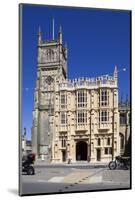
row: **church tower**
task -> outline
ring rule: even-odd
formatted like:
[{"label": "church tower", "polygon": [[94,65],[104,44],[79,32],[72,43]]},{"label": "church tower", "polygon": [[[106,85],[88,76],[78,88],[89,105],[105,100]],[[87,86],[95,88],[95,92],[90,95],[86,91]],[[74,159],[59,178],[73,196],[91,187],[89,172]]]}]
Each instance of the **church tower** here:
[{"label": "church tower", "polygon": [[42,35],[40,27],[39,30],[38,34],[37,63],[37,77],[35,90],[34,95],[34,108],[33,112],[32,133],[32,149],[33,153],[35,153],[37,158],[39,158],[43,159],[47,161],[51,161],[52,154],[51,152],[53,132],[54,116],[54,109],[55,101],[54,103],[55,89],[57,84],[64,81],[67,77],[67,47],[63,46],[62,35],[62,30],[61,25],[60,27],[57,40],[54,39],[54,32],[52,40],[47,41],[49,40],[43,41],[42,39]]}]

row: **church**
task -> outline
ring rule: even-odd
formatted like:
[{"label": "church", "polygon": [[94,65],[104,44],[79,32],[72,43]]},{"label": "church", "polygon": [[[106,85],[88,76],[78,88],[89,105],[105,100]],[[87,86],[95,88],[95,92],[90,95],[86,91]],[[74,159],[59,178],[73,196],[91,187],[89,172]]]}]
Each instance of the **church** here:
[{"label": "church", "polygon": [[36,154],[36,158],[53,163],[60,163],[67,162],[69,158],[73,164],[79,161],[96,162],[108,162],[114,158],[115,156],[120,154],[119,120],[118,99],[118,74],[117,67],[114,66],[113,76],[106,75],[102,75],[99,77],[76,78],[72,80],[68,79],[67,72],[67,65],[68,55],[67,44],[63,45],[62,38],[63,34],[60,26],[57,39],[42,41],[42,34],[40,28],[38,34],[37,76],[34,94],[34,103],[32,127],[32,151]]}]

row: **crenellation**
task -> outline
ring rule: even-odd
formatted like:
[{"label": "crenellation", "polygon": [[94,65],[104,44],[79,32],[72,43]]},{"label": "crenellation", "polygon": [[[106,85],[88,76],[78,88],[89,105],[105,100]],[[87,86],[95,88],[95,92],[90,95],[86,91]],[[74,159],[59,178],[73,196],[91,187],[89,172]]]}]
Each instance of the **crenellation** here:
[{"label": "crenellation", "polygon": [[84,88],[86,87],[88,89],[103,87],[108,87],[112,88],[116,87],[117,89],[117,85],[114,79],[110,76],[111,77],[105,76],[100,76],[102,77],[90,78],[86,78],[82,77],[77,79],[69,80],[71,79],[66,79],[65,82],[60,83],[59,86],[59,87],[61,90],[66,89],[70,90],[72,89],[74,90],[81,87]]}]

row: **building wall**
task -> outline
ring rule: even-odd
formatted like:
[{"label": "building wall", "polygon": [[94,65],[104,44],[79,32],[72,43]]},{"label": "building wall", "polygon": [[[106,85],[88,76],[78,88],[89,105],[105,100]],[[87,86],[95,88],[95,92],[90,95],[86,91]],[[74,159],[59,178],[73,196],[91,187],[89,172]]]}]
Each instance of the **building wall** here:
[{"label": "building wall", "polygon": [[[62,33],[60,30],[57,41],[50,41],[42,42],[41,33],[39,30],[38,39],[38,57],[37,78],[34,96],[33,124],[32,129],[32,146],[33,152],[37,154],[37,158],[43,158],[47,161],[51,162],[62,162],[66,161],[70,158],[74,162],[81,160],[85,160],[93,162],[101,161],[103,162],[107,162],[120,153],[119,136],[119,123],[118,100],[118,84],[117,69],[115,66],[114,75],[112,76],[103,76],[95,78],[83,78],[71,80],[67,80],[67,48],[62,45]],[[101,100],[103,91],[107,92],[104,98],[107,103],[102,105]],[[65,100],[61,100],[61,95],[65,95]],[[80,95],[81,91],[84,91],[84,96]],[[65,116],[62,122],[62,115]],[[106,144],[109,137],[110,141]]]},{"label": "building wall", "polygon": [[[118,155],[120,150],[119,147],[119,124],[118,101],[118,97],[117,80],[114,81],[114,85],[110,84],[99,84],[95,83],[95,88],[91,86],[90,81],[88,85],[86,79],[83,83],[83,86],[74,87],[74,85],[79,85],[81,80],[74,82],[68,81],[62,84],[56,92],[55,101],[56,99],[55,108],[55,115],[54,122],[55,120],[53,143],[53,149],[54,149],[52,157],[52,162],[62,162],[63,158],[62,157],[62,152],[65,151],[67,160],[70,157],[72,160],[72,162],[76,162],[76,146],[79,141],[85,141],[87,144],[87,160],[91,159],[91,162],[97,162],[97,149],[100,149],[101,153],[100,161],[107,162],[112,159],[112,153],[105,154],[105,151],[112,151],[112,139],[114,144],[114,156]],[[78,107],[77,97],[78,91],[85,91],[87,98],[87,105],[83,107]],[[101,106],[99,99],[102,90],[107,91],[108,97],[108,101],[109,101],[107,106]],[[87,115],[87,121],[81,124],[78,123],[78,111],[85,111]],[[107,122],[103,122],[101,123],[99,118],[99,114],[102,110],[106,110],[109,114]],[[65,124],[61,124],[61,114],[64,113],[67,117]],[[61,103],[61,95],[66,95],[66,99],[65,108]],[[110,138],[110,144],[107,145],[107,139]],[[62,139],[66,141],[65,147],[63,145]],[[100,137],[100,146],[97,142]],[[112,138],[113,132],[114,134],[114,138]],[[107,150],[104,149],[107,148]]]},{"label": "building wall", "polygon": [[125,102],[120,102],[119,105],[119,122],[120,120],[119,132],[120,148],[120,154],[123,155],[121,154],[126,154],[126,146],[130,139],[130,117],[131,119],[130,114],[131,116],[130,111],[130,105],[127,99]]},{"label": "building wall", "polygon": [[52,153],[52,144],[54,124],[54,106],[55,102],[54,100],[56,83],[62,82],[66,78],[67,64],[66,58],[67,56],[67,49],[62,44],[62,34],[60,29],[58,36],[58,40],[44,41],[42,39],[42,35],[40,30],[39,29],[38,38],[38,50],[37,63],[37,77],[35,90],[34,95],[34,108],[33,113],[32,136],[32,145],[33,153],[35,153],[37,159],[44,159],[47,161],[51,161]]}]

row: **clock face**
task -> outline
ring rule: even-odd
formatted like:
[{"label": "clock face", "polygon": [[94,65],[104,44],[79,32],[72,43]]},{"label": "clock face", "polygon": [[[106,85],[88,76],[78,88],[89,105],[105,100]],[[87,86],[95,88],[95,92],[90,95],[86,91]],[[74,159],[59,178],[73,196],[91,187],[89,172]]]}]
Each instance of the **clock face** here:
[{"label": "clock face", "polygon": [[46,79],[46,83],[49,85],[53,82],[53,78],[50,76],[49,75]]},{"label": "clock face", "polygon": [[47,85],[51,85],[54,80],[50,75],[46,77],[44,75],[42,78],[42,83],[41,84],[43,85],[41,86],[43,90],[47,90]]}]

